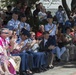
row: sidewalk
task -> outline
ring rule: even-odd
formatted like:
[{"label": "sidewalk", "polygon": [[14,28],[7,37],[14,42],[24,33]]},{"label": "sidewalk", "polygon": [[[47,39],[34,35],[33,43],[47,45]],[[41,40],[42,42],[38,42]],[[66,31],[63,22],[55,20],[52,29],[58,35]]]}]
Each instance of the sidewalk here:
[{"label": "sidewalk", "polygon": [[55,69],[49,69],[49,70],[45,72],[33,74],[36,75],[76,75],[76,62],[70,62],[63,65],[58,66],[60,65],[58,65],[53,68]]}]

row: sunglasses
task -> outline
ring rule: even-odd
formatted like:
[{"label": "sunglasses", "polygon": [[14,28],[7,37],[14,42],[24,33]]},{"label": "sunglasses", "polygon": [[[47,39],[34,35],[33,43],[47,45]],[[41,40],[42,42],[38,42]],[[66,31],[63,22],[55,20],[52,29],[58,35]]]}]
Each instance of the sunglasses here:
[{"label": "sunglasses", "polygon": [[6,34],[10,34],[7,32],[2,32],[2,33]]}]

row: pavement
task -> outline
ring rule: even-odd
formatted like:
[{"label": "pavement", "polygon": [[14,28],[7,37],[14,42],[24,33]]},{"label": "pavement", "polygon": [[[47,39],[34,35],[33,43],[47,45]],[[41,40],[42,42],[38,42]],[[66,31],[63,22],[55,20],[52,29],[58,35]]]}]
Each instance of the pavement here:
[{"label": "pavement", "polygon": [[76,62],[67,62],[69,63],[63,62],[65,63],[57,63],[55,64],[53,69],[50,69],[47,71],[39,73],[35,73],[34,75],[76,75]]}]

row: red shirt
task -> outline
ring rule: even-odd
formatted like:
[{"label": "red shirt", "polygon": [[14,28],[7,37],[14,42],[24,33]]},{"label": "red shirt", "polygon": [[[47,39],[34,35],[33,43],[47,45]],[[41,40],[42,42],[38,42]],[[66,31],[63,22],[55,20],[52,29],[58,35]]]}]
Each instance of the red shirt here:
[{"label": "red shirt", "polygon": [[75,45],[76,41],[76,36],[74,32],[72,32],[70,33],[73,38],[73,42]]},{"label": "red shirt", "polygon": [[39,38],[43,36],[43,33],[40,31],[39,30],[36,34],[36,38]]}]

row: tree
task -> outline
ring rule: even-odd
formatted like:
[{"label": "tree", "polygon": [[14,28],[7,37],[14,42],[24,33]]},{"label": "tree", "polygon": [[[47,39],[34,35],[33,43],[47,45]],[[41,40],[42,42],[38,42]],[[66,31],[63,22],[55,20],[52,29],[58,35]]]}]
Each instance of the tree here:
[{"label": "tree", "polygon": [[65,9],[66,12],[68,17],[69,18],[71,10],[69,8],[66,2],[66,0],[62,0],[62,4]]},{"label": "tree", "polygon": [[1,0],[1,7],[4,8],[9,5],[14,5],[12,4],[16,3],[16,0]]},{"label": "tree", "polygon": [[30,7],[33,3],[34,5],[36,1],[40,1],[38,0],[1,0],[1,7],[4,8],[9,5],[13,5],[18,1],[20,1],[22,3],[26,2]]},{"label": "tree", "polygon": [[76,0],[72,0],[71,5],[72,12],[76,7]]},{"label": "tree", "polygon": [[69,8],[66,2],[66,0],[62,0],[62,4],[65,9],[66,12],[69,19],[70,15],[71,11],[72,11],[76,8],[76,0],[72,0],[71,5],[71,10]]}]

